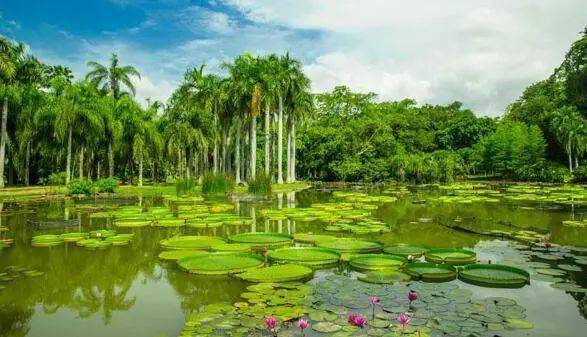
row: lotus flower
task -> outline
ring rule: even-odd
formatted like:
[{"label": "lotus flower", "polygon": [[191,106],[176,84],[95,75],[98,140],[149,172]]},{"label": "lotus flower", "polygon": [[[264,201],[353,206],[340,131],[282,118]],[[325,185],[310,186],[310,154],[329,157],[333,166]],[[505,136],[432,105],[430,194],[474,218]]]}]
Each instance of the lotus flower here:
[{"label": "lotus flower", "polygon": [[415,291],[411,290],[410,291],[408,294],[408,298],[410,302],[410,303],[418,299],[418,295]]},{"label": "lotus flower", "polygon": [[367,319],[363,316],[355,314],[351,314],[348,318],[348,322],[353,325],[358,327],[363,328],[367,322]]},{"label": "lotus flower", "polygon": [[380,301],[378,297],[376,296],[371,296],[370,295],[369,300],[372,305],[376,305],[380,303]]},{"label": "lotus flower", "polygon": [[276,318],[272,316],[269,316],[265,318],[264,321],[265,324],[268,329],[273,329],[275,328],[277,324],[277,320]]},{"label": "lotus flower", "polygon": [[406,325],[408,325],[410,321],[410,320],[409,316],[404,313],[403,313],[399,315],[398,320],[405,330]]}]

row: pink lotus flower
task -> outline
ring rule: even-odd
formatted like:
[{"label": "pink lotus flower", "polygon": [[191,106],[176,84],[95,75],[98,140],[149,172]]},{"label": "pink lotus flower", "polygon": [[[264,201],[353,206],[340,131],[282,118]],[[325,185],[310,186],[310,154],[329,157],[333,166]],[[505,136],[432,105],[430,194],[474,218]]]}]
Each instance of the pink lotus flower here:
[{"label": "pink lotus flower", "polygon": [[300,319],[298,322],[298,325],[302,331],[307,328],[309,327],[309,323],[308,321],[304,319]]},{"label": "pink lotus flower", "polygon": [[353,325],[358,327],[363,328],[367,322],[367,319],[363,316],[355,314],[351,314],[348,318],[348,322]]},{"label": "pink lotus flower", "polygon": [[409,324],[410,320],[409,316],[403,313],[399,315],[398,320],[402,325],[405,330],[406,325]]},{"label": "pink lotus flower", "polygon": [[265,318],[264,321],[265,324],[268,329],[273,329],[275,328],[277,324],[277,320],[276,318],[272,316],[269,316]]},{"label": "pink lotus flower", "polygon": [[410,290],[410,292],[408,294],[408,298],[411,304],[412,301],[414,301],[418,299],[418,294],[412,290]]},{"label": "pink lotus flower", "polygon": [[376,296],[371,296],[370,295],[369,300],[372,305],[376,305],[380,303],[380,301],[378,297]]}]

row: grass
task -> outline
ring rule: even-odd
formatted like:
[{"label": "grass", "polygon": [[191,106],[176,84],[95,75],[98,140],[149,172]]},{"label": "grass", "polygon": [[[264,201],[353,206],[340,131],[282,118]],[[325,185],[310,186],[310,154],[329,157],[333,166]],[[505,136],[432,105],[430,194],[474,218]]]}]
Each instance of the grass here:
[{"label": "grass", "polygon": [[233,191],[235,186],[234,179],[229,176],[221,174],[210,174],[212,173],[204,175],[201,189],[202,193],[207,194],[225,194],[229,193]]}]

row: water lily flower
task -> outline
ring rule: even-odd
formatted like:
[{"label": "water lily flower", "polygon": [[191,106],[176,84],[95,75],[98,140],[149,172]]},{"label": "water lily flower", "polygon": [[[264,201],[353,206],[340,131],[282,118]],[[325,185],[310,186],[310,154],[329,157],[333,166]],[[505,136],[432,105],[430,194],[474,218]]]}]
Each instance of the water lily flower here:
[{"label": "water lily flower", "polygon": [[358,327],[363,328],[367,322],[367,319],[363,316],[355,314],[351,314],[348,318],[348,322],[353,325]]},{"label": "water lily flower", "polygon": [[303,337],[304,335],[304,329],[308,328],[309,326],[309,322],[307,320],[303,319],[299,319],[298,324],[299,328],[300,327],[302,334]]},{"label": "water lily flower", "polygon": [[375,317],[375,306],[379,304],[380,303],[380,299],[376,296],[371,296],[370,295],[369,300],[372,306],[372,319],[376,318]]},{"label": "water lily flower", "polygon": [[408,294],[408,298],[410,302],[410,303],[418,299],[418,295],[415,291],[411,290],[410,291]]},{"label": "water lily flower", "polygon": [[276,318],[272,316],[269,316],[265,318],[264,321],[265,324],[268,329],[273,329],[275,328],[277,324],[277,320]]},{"label": "water lily flower", "polygon": [[399,315],[398,320],[402,326],[404,330],[407,324],[408,325],[410,321],[410,320],[409,316],[404,313],[403,313]]}]

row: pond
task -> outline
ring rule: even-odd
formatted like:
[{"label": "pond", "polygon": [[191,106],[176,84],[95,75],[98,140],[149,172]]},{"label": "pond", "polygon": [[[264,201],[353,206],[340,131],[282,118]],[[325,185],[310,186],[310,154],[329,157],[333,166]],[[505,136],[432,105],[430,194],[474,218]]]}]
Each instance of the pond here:
[{"label": "pond", "polygon": [[[232,336],[265,335],[263,318],[271,314],[277,317],[279,336],[297,336],[302,333],[294,323],[300,315],[310,321],[305,336],[503,336],[582,336],[587,329],[587,190],[580,186],[501,185],[464,183],[450,186],[380,186],[376,188],[318,185],[303,191],[272,194],[269,198],[238,196],[209,198],[162,195],[157,193],[77,199],[63,198],[24,200],[2,203],[0,237],[5,247],[0,249],[0,335],[41,337],[168,336]],[[466,279],[466,269],[471,277],[521,278],[521,284],[500,287]],[[515,266],[526,272],[475,270],[463,265],[471,263]],[[365,316],[367,325],[363,329],[347,323],[350,313]],[[428,282],[422,270],[434,277],[448,271],[449,277]],[[406,311],[411,321],[403,327],[396,318]],[[368,296],[377,296],[380,303],[370,304]],[[410,290],[418,295],[414,301],[407,300]],[[277,263],[296,263],[296,270]],[[280,234],[253,235],[249,232],[268,232]],[[210,256],[201,250],[224,252]],[[425,259],[444,265],[424,265]],[[317,248],[289,249],[291,245]],[[453,248],[449,250],[427,250],[436,248]],[[272,280],[289,283],[265,283]]]}]

